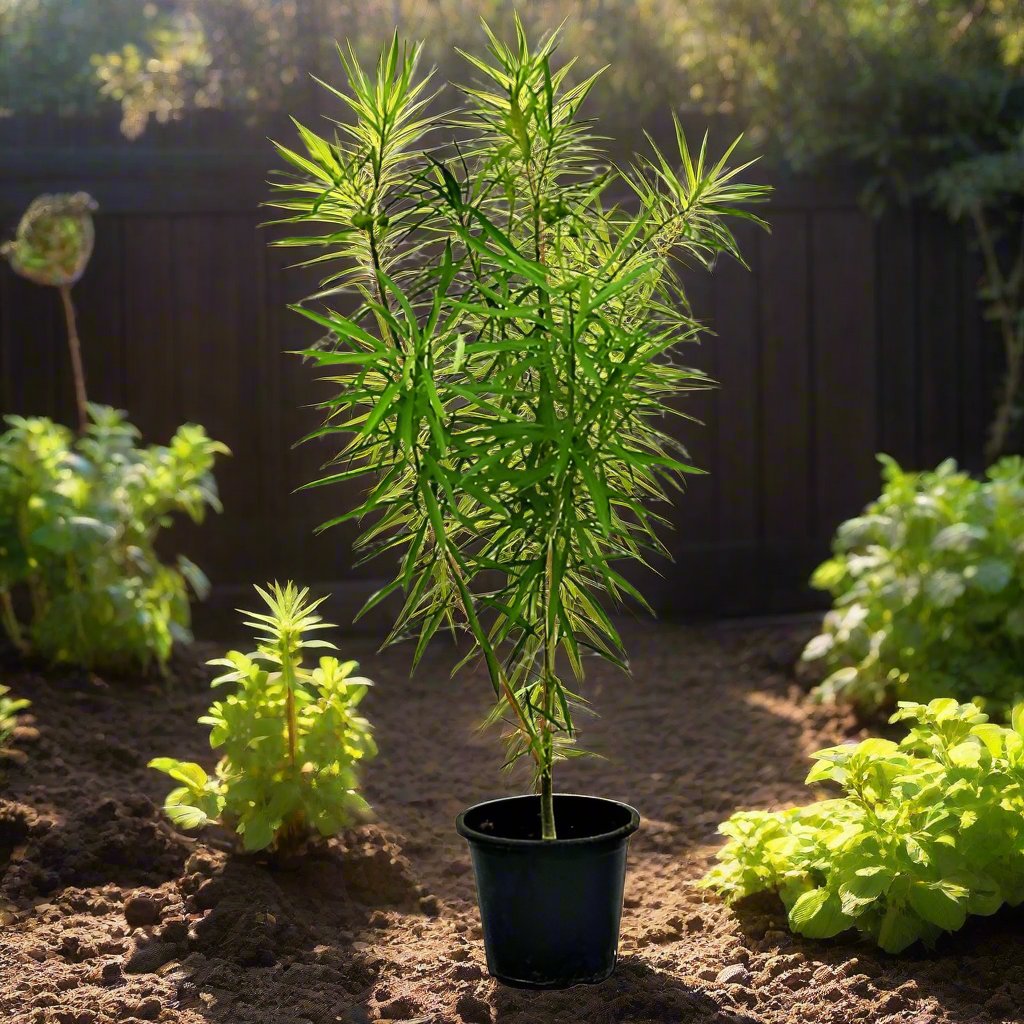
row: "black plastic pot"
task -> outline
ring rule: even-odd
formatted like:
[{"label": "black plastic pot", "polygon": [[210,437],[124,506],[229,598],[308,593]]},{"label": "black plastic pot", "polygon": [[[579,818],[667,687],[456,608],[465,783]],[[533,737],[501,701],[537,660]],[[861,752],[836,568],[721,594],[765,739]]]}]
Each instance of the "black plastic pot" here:
[{"label": "black plastic pot", "polygon": [[581,795],[555,794],[554,803],[557,840],[542,841],[539,796],[521,796],[495,800],[473,806],[456,817],[456,828],[469,842],[474,867],[489,973],[507,985],[531,988],[563,988],[577,984],[601,982],[611,974],[616,962],[628,842],[640,824],[637,810],[617,801]]}]

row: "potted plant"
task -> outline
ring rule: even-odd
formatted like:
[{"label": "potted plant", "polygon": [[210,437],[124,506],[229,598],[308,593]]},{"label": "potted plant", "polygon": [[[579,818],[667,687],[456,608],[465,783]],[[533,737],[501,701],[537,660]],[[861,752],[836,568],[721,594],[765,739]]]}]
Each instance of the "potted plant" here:
[{"label": "potted plant", "polygon": [[[658,150],[621,171],[602,164],[594,135],[578,113],[597,76],[570,85],[571,62],[554,67],[555,35],[532,50],[521,25],[510,47],[488,32],[490,61],[466,55],[481,81],[461,89],[466,105],[457,114],[433,119],[429,77],[416,77],[418,50],[391,41],[371,74],[342,52],[348,88],[334,91],[351,114],[328,140],[299,125],[303,153],[277,146],[298,173],[281,180],[272,204],[290,211],[283,222],[319,225],[320,234],[281,239],[280,244],[320,249],[310,261],[335,267],[310,305],[295,307],[328,332],[307,354],[335,386],[316,437],[341,435],[344,445],[315,486],[367,482],[362,501],[324,526],[355,519],[365,525],[357,546],[369,556],[385,554],[398,565],[394,578],[368,601],[367,610],[395,593],[405,598],[388,641],[415,636],[414,665],[441,628],[468,635],[471,647],[459,666],[481,658],[496,698],[490,721],[505,731],[507,769],[525,760],[532,768],[536,794],[487,802],[458,815],[457,828],[472,846],[490,972],[506,983],[544,988],[602,980],[615,964],[627,841],[640,822],[635,809],[611,799],[555,794],[554,764],[582,754],[575,730],[586,653],[627,668],[622,645],[605,604],[627,598],[646,604],[616,564],[664,551],[655,531],[662,519],[649,507],[695,467],[664,425],[677,395],[709,384],[703,373],[674,363],[671,350],[699,335],[676,272],[681,263],[710,264],[721,251],[739,257],[726,218],[752,216],[736,206],[763,197],[765,188],[737,183],[738,169],[690,151],[677,124],[679,170]],[[456,138],[446,144],[429,137],[438,127]],[[347,313],[332,309],[333,297],[345,295]],[[609,205],[607,195],[632,200]]]}]

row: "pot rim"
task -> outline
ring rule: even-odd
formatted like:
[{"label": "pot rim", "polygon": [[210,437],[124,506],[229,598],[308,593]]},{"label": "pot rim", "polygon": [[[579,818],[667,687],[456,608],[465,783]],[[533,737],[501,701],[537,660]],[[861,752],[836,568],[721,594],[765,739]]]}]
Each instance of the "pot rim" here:
[{"label": "pot rim", "polygon": [[456,818],[456,830],[462,836],[472,842],[495,847],[548,848],[588,845],[626,839],[638,830],[640,823],[640,814],[634,807],[621,801],[587,794],[569,793],[555,793],[555,797],[571,797],[617,807],[629,812],[629,819],[627,823],[613,830],[594,835],[550,840],[496,836],[481,832],[467,825],[465,819],[468,814],[479,809],[520,800],[539,800],[537,794],[523,794],[492,799],[475,804],[460,812]]}]

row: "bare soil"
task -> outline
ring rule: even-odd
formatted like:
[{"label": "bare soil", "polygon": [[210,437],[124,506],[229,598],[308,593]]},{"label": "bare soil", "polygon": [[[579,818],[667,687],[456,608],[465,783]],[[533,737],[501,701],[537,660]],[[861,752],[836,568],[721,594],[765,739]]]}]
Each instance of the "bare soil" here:
[{"label": "bare soil", "polygon": [[474,1024],[694,1022],[789,1024],[999,1024],[1024,1020],[1024,910],[975,921],[933,950],[892,958],[853,938],[811,943],[789,936],[778,900],[760,897],[734,912],[695,887],[717,847],[716,824],[736,808],[778,807],[805,800],[806,755],[819,747],[860,733],[851,718],[811,704],[788,672],[807,630],[799,625],[637,626],[628,629],[635,682],[594,664],[587,692],[603,717],[584,723],[586,740],[608,758],[574,762],[561,772],[560,788],[623,799],[639,807],[644,821],[631,846],[619,967],[611,981],[553,994],[504,989],[487,977],[467,849],[452,827],[456,812],[474,801],[523,788],[523,780],[499,775],[496,739],[473,731],[487,706],[488,686],[479,678],[447,679],[454,652],[442,646],[429,652],[414,681],[407,680],[408,650],[377,654],[371,637],[353,637],[345,648],[378,683],[364,705],[378,730],[381,754],[364,775],[377,818],[287,868],[231,852],[227,835],[183,836],[166,823],[158,809],[168,783],[145,765],[156,754],[213,761],[204,730],[194,722],[208,702],[207,673],[197,660],[220,651],[211,647],[180,659],[173,685],[36,671],[7,662],[3,680],[34,702],[34,721],[21,728],[0,794],[0,1019],[41,1024],[203,1024],[354,1024],[379,1020]]}]

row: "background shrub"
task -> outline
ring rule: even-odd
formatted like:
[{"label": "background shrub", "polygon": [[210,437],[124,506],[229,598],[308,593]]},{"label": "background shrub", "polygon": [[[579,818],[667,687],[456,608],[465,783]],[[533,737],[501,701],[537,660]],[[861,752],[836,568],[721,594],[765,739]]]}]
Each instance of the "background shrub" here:
[{"label": "background shrub", "polygon": [[822,632],[808,643],[802,659],[821,662],[829,673],[817,690],[820,696],[847,699],[870,711],[897,699],[928,700],[939,695],[971,699],[1000,716],[1024,693],[1024,461],[1008,456],[990,468],[985,481],[973,479],[949,459],[932,472],[907,473],[892,459],[882,455],[884,486],[881,496],[860,516],[841,524],[833,543],[833,557],[815,570],[812,585],[833,595],[834,607],[825,617]]},{"label": "background shrub", "polygon": [[[0,607],[5,628],[15,645],[52,659],[93,668],[123,668],[166,663],[174,642],[190,640],[189,587],[201,597],[208,587],[203,573],[183,555],[167,565],[155,550],[159,532],[171,524],[173,513],[183,513],[199,523],[208,507],[220,509],[212,469],[216,455],[228,451],[196,425],[183,425],[166,446],[137,447],[139,433],[118,410],[94,405],[90,407],[92,423],[81,437],[46,418],[6,417],[9,428],[0,438]],[[29,615],[26,627],[15,614],[15,594],[21,590]]]}]

